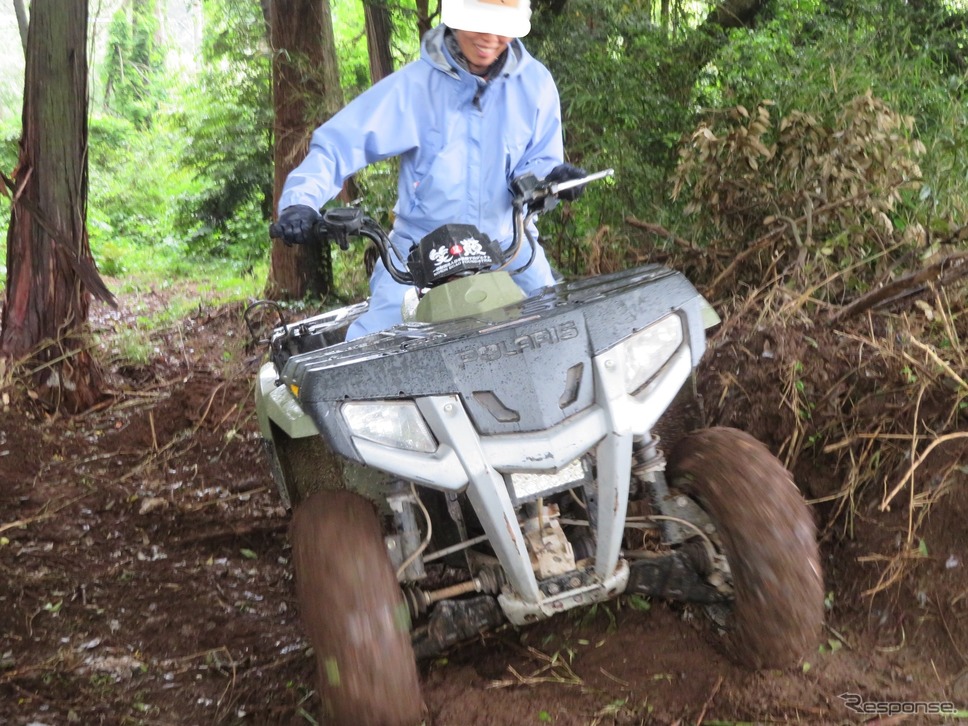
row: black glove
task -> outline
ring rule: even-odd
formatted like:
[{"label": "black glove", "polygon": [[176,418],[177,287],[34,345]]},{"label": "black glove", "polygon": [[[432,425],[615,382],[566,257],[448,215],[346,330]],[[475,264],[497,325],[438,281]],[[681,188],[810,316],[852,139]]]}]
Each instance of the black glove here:
[{"label": "black glove", "polygon": [[286,245],[300,245],[307,244],[313,241],[313,228],[322,218],[318,210],[306,205],[292,205],[281,211],[278,221],[272,227],[272,232],[284,241]]},{"label": "black glove", "polygon": [[[587,172],[583,169],[567,163],[562,163],[554,168],[546,177],[545,181],[549,183],[560,183],[569,181],[587,176]],[[566,201],[573,201],[579,198],[583,192],[585,185],[580,185],[561,191],[558,195],[559,199]]]}]

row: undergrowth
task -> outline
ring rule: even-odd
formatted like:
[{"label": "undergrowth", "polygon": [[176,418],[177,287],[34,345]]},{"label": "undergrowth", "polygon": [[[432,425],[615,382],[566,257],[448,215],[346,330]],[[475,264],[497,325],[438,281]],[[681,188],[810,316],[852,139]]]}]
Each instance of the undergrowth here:
[{"label": "undergrowth", "polygon": [[776,119],[768,103],[750,111],[740,106],[698,127],[682,150],[675,191],[688,200],[687,211],[695,214],[698,243],[681,240],[673,247],[672,262],[690,270],[699,289],[716,300],[726,321],[725,339],[754,352],[763,335],[786,339],[784,352],[763,349],[761,355],[778,358],[777,402],[783,433],[775,445],[790,470],[808,461],[828,470],[832,488],[816,495],[826,514],[826,534],[834,539],[854,537],[860,512],[906,512],[902,546],[872,558],[882,569],[865,594],[873,595],[897,585],[922,557],[924,528],[930,513],[968,474],[963,464],[968,439],[968,254],[964,248],[968,228],[954,217],[933,216],[941,209],[924,186],[920,160],[926,149],[916,138],[913,120],[895,113],[886,103],[865,92],[828,120],[793,110]]}]

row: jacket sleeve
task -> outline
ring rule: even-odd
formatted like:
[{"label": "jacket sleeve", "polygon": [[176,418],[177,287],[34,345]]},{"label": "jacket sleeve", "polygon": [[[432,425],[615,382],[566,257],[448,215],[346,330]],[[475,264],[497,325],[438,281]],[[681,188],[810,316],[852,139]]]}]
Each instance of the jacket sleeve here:
[{"label": "jacket sleeve", "polygon": [[530,143],[511,174],[512,179],[528,172],[534,173],[540,180],[556,166],[564,161],[561,114],[559,93],[550,72],[543,68],[544,72],[535,94],[537,99],[533,131]]},{"label": "jacket sleeve", "polygon": [[279,201],[279,210],[298,204],[319,208],[338,195],[346,179],[368,165],[406,152],[418,144],[417,119],[406,109],[411,103],[407,76],[402,69],[373,86],[353,100],[314,131],[306,156],[287,177]]}]

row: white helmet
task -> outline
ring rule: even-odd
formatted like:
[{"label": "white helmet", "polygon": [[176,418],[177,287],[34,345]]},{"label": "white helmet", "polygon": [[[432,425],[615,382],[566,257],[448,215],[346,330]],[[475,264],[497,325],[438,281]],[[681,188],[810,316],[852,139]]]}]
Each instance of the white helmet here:
[{"label": "white helmet", "polygon": [[498,35],[515,38],[525,37],[530,30],[530,0],[442,0],[441,22],[452,29]]}]

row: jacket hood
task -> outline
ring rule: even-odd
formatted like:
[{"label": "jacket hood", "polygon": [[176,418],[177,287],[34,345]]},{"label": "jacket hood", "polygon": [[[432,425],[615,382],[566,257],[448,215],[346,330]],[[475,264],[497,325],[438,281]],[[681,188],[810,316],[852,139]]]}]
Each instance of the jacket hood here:
[{"label": "jacket hood", "polygon": [[[462,70],[458,65],[446,47],[445,34],[448,29],[445,25],[439,24],[424,35],[421,46],[421,58],[439,70],[455,78],[459,78]],[[516,38],[511,41],[508,47],[507,59],[500,75],[509,76],[518,74],[527,63],[530,57],[520,40]]]}]

